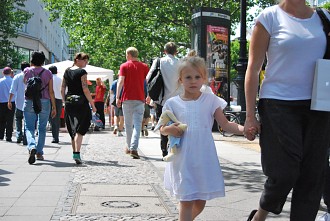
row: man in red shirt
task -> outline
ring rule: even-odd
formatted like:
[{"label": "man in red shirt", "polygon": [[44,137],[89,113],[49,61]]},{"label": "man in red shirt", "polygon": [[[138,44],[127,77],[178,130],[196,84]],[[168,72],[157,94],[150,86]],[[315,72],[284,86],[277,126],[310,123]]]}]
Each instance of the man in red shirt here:
[{"label": "man in red shirt", "polygon": [[[149,69],[147,64],[138,61],[138,50],[133,47],[129,47],[126,51],[126,58],[127,62],[123,63],[120,67],[120,72],[118,81],[116,97],[116,103],[118,108],[122,105],[125,124],[126,136],[126,140],[127,146],[125,150],[126,153],[131,155],[135,159],[139,159],[138,151],[137,151],[139,140],[139,134],[141,127],[144,111],[145,96],[144,89],[144,82]],[[120,93],[123,87],[122,95],[120,99],[119,98]]]},{"label": "man in red shirt", "polygon": [[[100,120],[102,121],[103,125],[103,130],[105,127],[105,123],[104,106],[104,95],[106,91],[106,87],[104,83],[101,79],[102,78],[97,78],[96,81],[96,86],[94,102],[95,106],[97,110],[97,112],[95,113],[99,114]],[[98,130],[98,128],[93,129],[96,130]]]}]

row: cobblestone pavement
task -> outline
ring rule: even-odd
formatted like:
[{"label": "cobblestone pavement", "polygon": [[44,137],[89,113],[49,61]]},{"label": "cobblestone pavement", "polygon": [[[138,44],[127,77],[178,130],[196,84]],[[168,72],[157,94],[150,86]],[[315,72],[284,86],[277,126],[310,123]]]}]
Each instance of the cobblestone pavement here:
[{"label": "cobblestone pavement", "polygon": [[[109,130],[90,133],[84,137],[84,144],[82,150],[83,165],[73,167],[70,180],[60,199],[53,215],[51,221],[89,221],[93,220],[102,221],[144,221],[148,220],[173,221],[178,220],[177,202],[163,189],[162,172],[162,166],[158,166],[161,162],[149,155],[146,157],[142,155],[140,160],[135,160],[124,153],[125,141],[125,137],[116,137]],[[260,151],[258,143],[258,139],[252,142],[247,141],[242,137],[223,137],[217,133],[213,133],[216,142],[221,141],[221,147],[230,152],[226,155],[225,152],[220,153],[220,161],[225,179],[226,191],[226,197],[213,200],[207,203],[205,210],[196,220],[201,221],[209,220],[216,221],[245,221],[252,208],[258,205],[258,202],[265,178],[261,172],[260,164],[250,159],[255,159],[254,155]],[[82,211],[79,199],[83,186],[89,185],[96,189],[101,185],[116,185],[120,186],[131,185],[135,188],[140,186],[147,185],[152,186],[162,203],[162,207],[167,213],[157,214],[153,212],[145,213],[104,213],[96,211],[90,212]],[[279,216],[270,215],[267,220],[271,220],[284,221],[289,219],[290,195],[288,201],[285,205],[283,213]],[[160,141],[158,137],[140,138],[145,139],[144,146],[146,143],[154,145]],[[228,155],[234,155],[239,154],[242,160],[235,162]],[[234,146],[238,147],[235,152],[230,151]],[[227,150],[225,142],[229,144]],[[228,157],[223,158],[223,153]],[[319,214],[324,213],[320,210]]]},{"label": "cobblestone pavement", "polygon": [[[177,213],[174,202],[173,203],[160,186],[162,186],[162,180],[153,165],[146,159],[142,156],[140,160],[133,159],[124,153],[125,141],[125,137],[116,137],[108,131],[97,132],[90,133],[85,136],[83,141],[86,145],[83,146],[82,151],[83,165],[74,167],[71,179],[59,202],[51,221],[60,220],[78,220],[76,221],[91,220],[109,221],[115,220],[119,221],[130,220],[165,220],[167,221],[176,220]],[[156,215],[152,214],[148,215],[134,214],[76,214],[73,211],[75,207],[77,195],[79,195],[79,186],[82,184],[108,184],[143,185],[147,184],[157,187],[158,196],[160,194],[169,211],[170,215]]]}]

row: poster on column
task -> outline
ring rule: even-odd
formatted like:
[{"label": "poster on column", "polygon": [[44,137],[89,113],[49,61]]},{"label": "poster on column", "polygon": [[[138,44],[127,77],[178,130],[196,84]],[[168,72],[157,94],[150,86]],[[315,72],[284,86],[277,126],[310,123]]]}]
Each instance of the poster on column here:
[{"label": "poster on column", "polygon": [[206,59],[208,71],[208,78],[209,84],[214,94],[226,100],[228,96],[228,74],[229,70],[228,65],[228,55],[229,57],[228,47],[229,39],[228,28],[220,26],[207,25],[206,48],[206,54],[207,59]]}]

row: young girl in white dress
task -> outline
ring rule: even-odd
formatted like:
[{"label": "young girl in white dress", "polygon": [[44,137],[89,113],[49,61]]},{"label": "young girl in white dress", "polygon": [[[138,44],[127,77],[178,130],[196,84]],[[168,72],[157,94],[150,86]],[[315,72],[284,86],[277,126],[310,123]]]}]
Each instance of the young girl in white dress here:
[{"label": "young girl in white dress", "polygon": [[163,111],[168,110],[172,112],[180,122],[189,125],[184,133],[176,124],[162,126],[160,131],[164,135],[170,135],[182,138],[176,156],[172,162],[167,163],[164,178],[165,188],[180,201],[179,206],[179,221],[191,221],[197,217],[204,209],[206,201],[218,197],[222,197],[225,195],[224,182],[212,134],[212,127],[215,118],[223,129],[232,133],[243,135],[243,126],[228,121],[224,115],[223,110],[227,103],[222,99],[210,93],[201,92],[200,89],[207,80],[207,72],[204,59],[197,57],[185,57],[179,65],[179,78],[178,83],[183,86],[183,93],[168,100],[163,107]]}]

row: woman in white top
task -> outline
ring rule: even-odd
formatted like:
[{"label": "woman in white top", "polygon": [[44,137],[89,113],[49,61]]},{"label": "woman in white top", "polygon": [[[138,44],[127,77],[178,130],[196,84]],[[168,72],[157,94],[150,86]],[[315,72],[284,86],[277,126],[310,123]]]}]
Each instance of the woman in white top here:
[{"label": "woman in white top", "polygon": [[[322,192],[325,165],[327,157],[326,153],[329,142],[329,112],[310,111],[310,101],[316,60],[323,58],[326,50],[326,37],[320,17],[311,7],[307,6],[305,0],[282,0],[279,4],[265,9],[257,18],[251,40],[248,66],[245,81],[245,86],[247,113],[245,128],[256,127],[260,134],[260,142],[263,171],[267,178],[260,201],[259,209],[252,211],[248,220],[265,220],[269,211],[276,214],[280,214],[288,194],[292,189],[290,220],[314,221],[318,210]],[[258,106],[260,118],[260,124],[255,117],[255,107],[258,84],[258,75],[264,61],[266,55],[267,58],[266,74],[260,92],[260,98]],[[246,137],[252,141],[256,135],[245,129]]]}]

